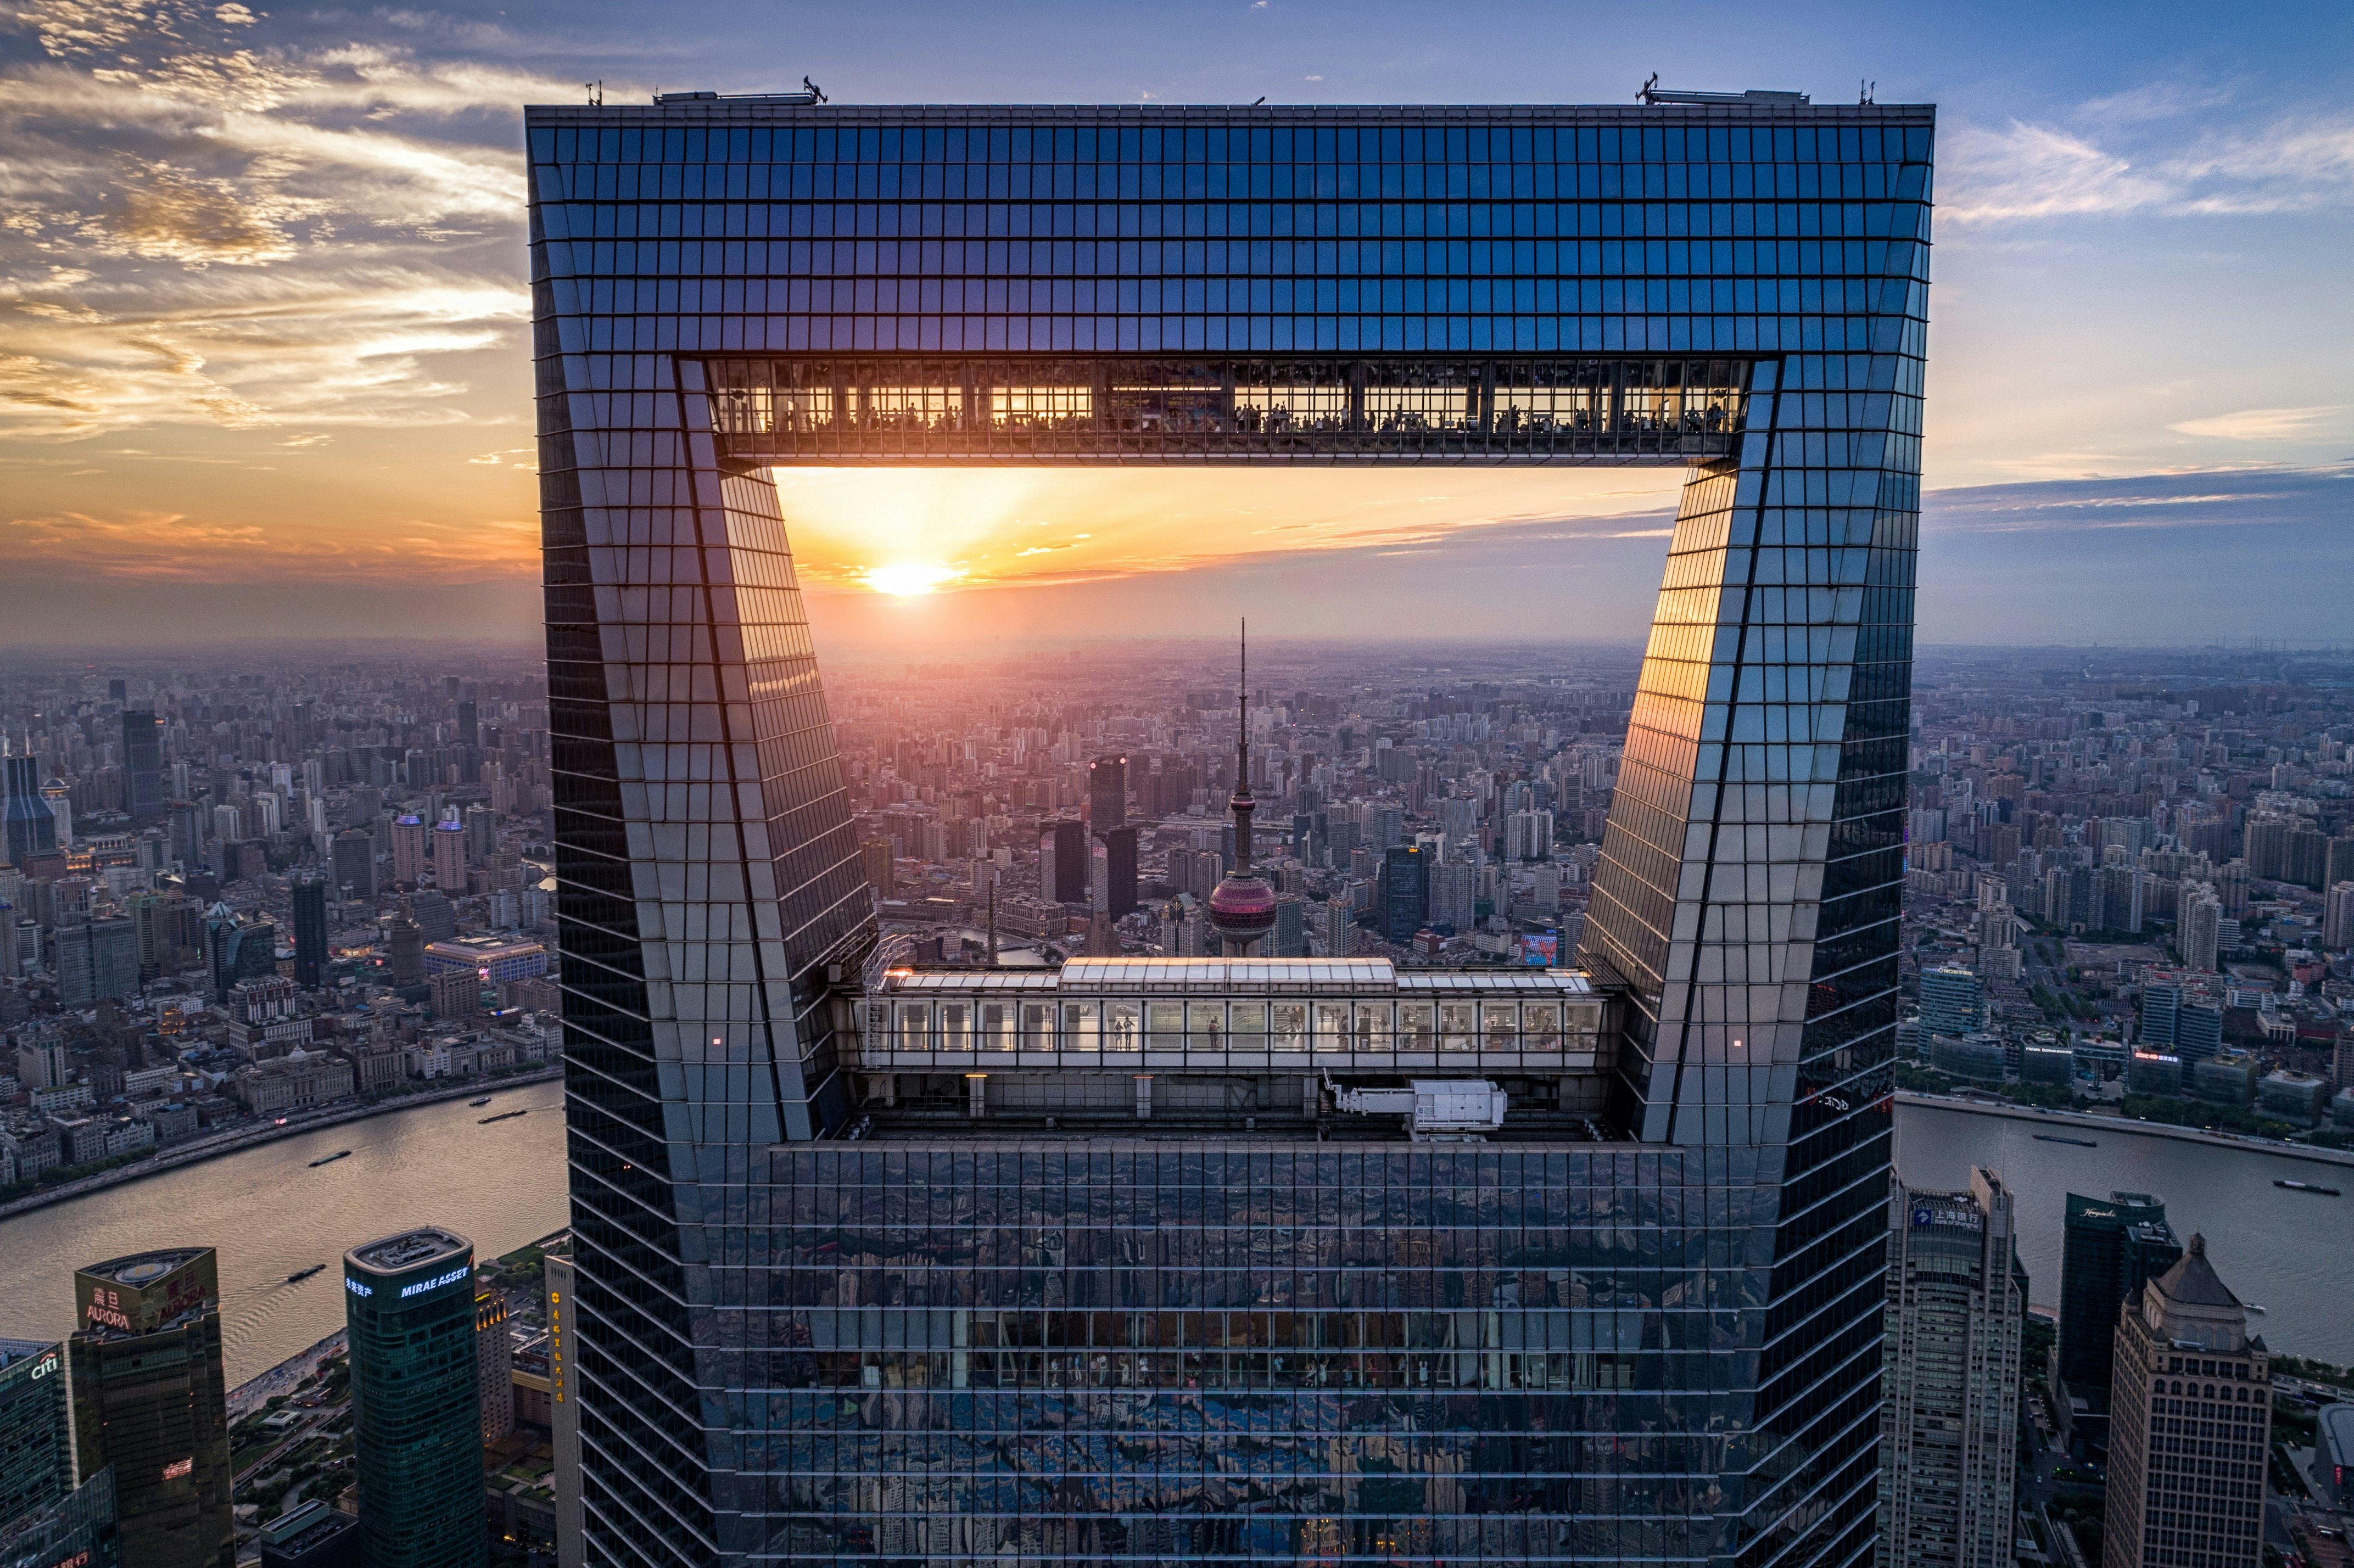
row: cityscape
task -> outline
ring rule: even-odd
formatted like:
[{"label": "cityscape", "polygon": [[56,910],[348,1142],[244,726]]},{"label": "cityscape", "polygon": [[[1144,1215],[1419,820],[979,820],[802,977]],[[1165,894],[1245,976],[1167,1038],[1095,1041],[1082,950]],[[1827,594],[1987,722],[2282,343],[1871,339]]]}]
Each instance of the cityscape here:
[{"label": "cityscape", "polygon": [[281,14],[192,0],[28,0],[0,35],[0,1568],[695,1568],[727,1564],[1650,1564],[1666,1568],[2354,1568],[2354,622],[2345,609],[2347,78],[2354,21],[2323,13],[1888,16],[1828,0],[1691,26],[1578,6],[1442,29],[1387,1],[1235,0],[1144,19],[1030,0],[987,17],[924,1],[889,20],[786,0],[662,21],[610,5]]},{"label": "cityscape", "polygon": [[[1561,1138],[1606,1138],[1607,1098],[1588,1089],[1608,1002],[1575,969],[1639,679],[1636,649],[1337,645],[1260,638],[1238,686],[1235,649],[1206,640],[950,667],[843,666],[829,681],[860,874],[879,934],[857,1049],[870,1077],[856,1112],[873,1139],[895,1122],[1224,1119],[1192,1081],[1215,1051],[1221,1095],[1235,1094],[1234,1053],[1352,1070],[1373,1051],[1423,1051]],[[5,683],[12,971],[0,987],[13,1056],[0,1157],[7,1213],[86,1202],[228,1150],[448,1100],[472,1130],[560,1068],[546,688],[532,663],[483,649],[455,676],[421,659],[352,662],[262,683],[257,665],[16,666]],[[2284,1201],[2327,1203],[2354,1152],[2354,1035],[2345,1021],[2354,901],[2354,655],[2217,648],[2185,652],[1925,650],[1916,662],[1895,1082],[1870,1113],[1904,1122],[1944,1106],[2030,1120],[2037,1139],[2088,1147],[2130,1122],[2203,1148],[2300,1150]],[[343,1561],[368,1481],[418,1502],[397,1528],[430,1540],[479,1517],[502,1562],[553,1557],[577,1525],[580,1434],[563,1385],[572,1243],[561,1229],[489,1255],[452,1231],[343,1240],[343,1303],[315,1311],[288,1366],[224,1372],[222,1265],[209,1246],[83,1260],[52,1301],[0,1292],[11,1313],[73,1333],[10,1342],[5,1421],[50,1446],[12,1499],[57,1493],[24,1560],[89,1539],[110,1467],[122,1559]],[[2177,1234],[2166,1195],[2083,1185],[2032,1191],[1984,1167],[1948,1186],[1898,1178],[1888,1197],[1882,1549],[1910,1562],[1938,1542],[1996,1562],[2026,1539],[2052,1560],[2102,1562],[2105,1531],[2131,1528],[2244,1556],[2335,1530],[2350,1375],[2328,1356],[2266,1349],[2345,1343],[2320,1323],[2268,1319],[2233,1291],[2234,1237]],[[1163,1064],[1119,1107],[1057,1102],[1019,1080],[1080,972],[1111,959],[1214,959],[1227,939],[1217,893],[1238,873],[1237,794],[1252,800],[1253,955],[1303,962],[1302,1001],[1207,1008],[1190,993],[1060,1027],[1062,1058]],[[1320,1376],[1345,1387],[1606,1388],[1643,1343],[1632,1309],[1606,1340],[1503,1340],[1495,1351],[1337,1345]],[[2186,1340],[2213,1392],[2162,1398],[2232,1448],[2227,1487],[2173,1473],[2139,1391],[2169,1388]],[[1429,1107],[1255,1072],[1241,1103],[1267,1120],[1427,1120]],[[124,1416],[147,1452],[105,1448],[108,1361],[168,1343],[178,1430]],[[1120,1376],[1265,1388],[1282,1344],[1312,1357],[1282,1319],[1249,1348]],[[434,1368],[439,1447],[361,1413],[371,1376],[414,1394],[408,1355]],[[1028,1387],[1023,1358],[959,1349],[960,1373],[882,1361],[883,1386]],[[875,1359],[814,1338],[792,1387],[871,1389]],[[157,1468],[158,1444],[190,1450],[189,1485],[132,1494],[120,1477]],[[2059,1271],[2031,1277],[2015,1240],[2029,1223],[2061,1238]],[[423,1330],[361,1312],[422,1283]],[[1365,994],[1402,999],[1368,1031]]]}]

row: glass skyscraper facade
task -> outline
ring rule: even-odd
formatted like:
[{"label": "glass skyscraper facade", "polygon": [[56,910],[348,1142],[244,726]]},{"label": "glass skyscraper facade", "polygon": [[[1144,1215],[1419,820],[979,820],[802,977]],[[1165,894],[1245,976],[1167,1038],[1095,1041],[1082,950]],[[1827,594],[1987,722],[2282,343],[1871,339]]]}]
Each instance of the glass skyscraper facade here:
[{"label": "glass skyscraper facade", "polygon": [[488,1542],[482,1459],[482,1436],[473,1255],[471,1243],[451,1232],[425,1227],[376,1240],[345,1254],[344,1275],[354,1412],[355,1462],[361,1516],[360,1558],[366,1568],[471,1568],[488,1560]]},{"label": "glass skyscraper facade", "polygon": [[111,1498],[76,1496],[75,1510],[96,1509],[101,1499],[119,1510],[121,1556],[140,1568],[234,1568],[233,1488],[217,1259],[212,1248],[180,1248],[120,1257],[75,1271],[76,1328],[67,1348],[78,1470],[85,1482],[111,1468]]},{"label": "glass skyscraper facade", "polygon": [[[531,222],[588,1561],[1257,1560],[1851,1563],[1871,1552],[1934,111],[1754,95],[1713,102],[1461,108],[837,107],[772,98],[529,111]],[[1486,1147],[1417,1141],[1394,1120],[1334,1115],[1314,1058],[1273,1044],[1269,993],[1221,970],[1218,1027],[1269,1044],[1201,1065],[1116,1057],[1110,1010],[1076,1015],[1099,1065],[1025,1065],[1017,1023],[993,1072],[872,1072],[844,1022],[875,940],[830,721],[769,468],[782,463],[1668,462],[1690,467],[1581,957],[1616,1000],[1614,1044],[1577,1070],[1496,1069],[1512,1108]],[[1448,1066],[1399,1044],[1394,1072]]]}]

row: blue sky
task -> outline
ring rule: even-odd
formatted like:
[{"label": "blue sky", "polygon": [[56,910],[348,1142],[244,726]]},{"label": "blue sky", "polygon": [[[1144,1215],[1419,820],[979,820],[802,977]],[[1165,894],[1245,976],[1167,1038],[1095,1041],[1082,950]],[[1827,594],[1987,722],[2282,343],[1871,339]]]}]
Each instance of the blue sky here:
[{"label": "blue sky", "polygon": [[[522,332],[518,103],[684,87],[753,91],[815,78],[838,101],[1621,101],[1655,69],[1666,86],[1797,88],[1836,101],[1872,80],[1882,101],[1934,101],[1941,109],[1921,620],[1925,639],[2144,641],[2253,634],[2354,640],[2348,582],[2354,340],[2354,6],[1323,5],[1273,0],[1186,5],[285,6],[204,0],[23,0],[0,25],[0,642],[211,634],[307,620],[360,633],[531,627],[535,498]],[[844,634],[981,626],[1172,630],[1262,594],[1317,633],[1458,608],[1447,582],[1482,584],[1467,601],[1504,634],[1634,634],[1655,581],[1672,473],[1452,474],[1401,504],[1387,475],[1299,476],[1222,491],[1126,475],[861,491],[862,476],[822,476],[787,489],[801,542]],[[1116,542],[1136,569],[1114,584],[938,595],[912,612],[849,591],[875,535],[949,535],[983,516]],[[1305,541],[1276,538],[1251,503],[1310,519]],[[1500,558],[1560,568],[1490,578]]]}]

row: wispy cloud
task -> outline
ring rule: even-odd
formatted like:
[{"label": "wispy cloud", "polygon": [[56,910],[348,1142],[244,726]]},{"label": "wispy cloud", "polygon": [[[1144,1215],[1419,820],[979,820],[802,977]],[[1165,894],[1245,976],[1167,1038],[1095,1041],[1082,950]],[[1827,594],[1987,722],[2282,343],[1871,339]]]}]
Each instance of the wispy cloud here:
[{"label": "wispy cloud", "polygon": [[162,0],[36,0],[16,14],[41,50],[0,72],[0,439],[72,440],[111,429],[188,422],[239,429],[285,422],[448,423],[465,418],[468,381],[448,359],[508,343],[529,309],[517,269],[524,184],[511,131],[516,103],[569,90],[530,73],[477,60],[434,61],[380,42],[309,49],[271,44],[266,15],[243,5]]},{"label": "wispy cloud", "polygon": [[1943,139],[1939,222],[1982,224],[2075,216],[2168,215],[2243,215],[2354,208],[2354,116],[2335,108],[2277,113],[2251,123],[2249,111],[2222,94],[2151,90],[2086,103],[2071,114],[2046,121],[2014,120],[2000,127],[1961,126]]},{"label": "wispy cloud", "polygon": [[2248,409],[2171,424],[2169,429],[2192,436],[2253,441],[2302,440],[2322,434],[2349,411],[2347,405],[2317,406]]}]

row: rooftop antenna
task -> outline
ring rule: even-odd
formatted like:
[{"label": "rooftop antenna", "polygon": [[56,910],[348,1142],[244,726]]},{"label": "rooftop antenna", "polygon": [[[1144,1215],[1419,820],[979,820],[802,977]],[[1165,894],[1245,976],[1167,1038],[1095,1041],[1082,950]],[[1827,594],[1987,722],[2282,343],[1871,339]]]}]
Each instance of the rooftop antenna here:
[{"label": "rooftop antenna", "polygon": [[1859,106],[1872,106],[1875,103],[1876,81],[1866,82],[1860,79],[1860,87]]},{"label": "rooftop antenna", "polygon": [[1659,73],[1655,71],[1650,74],[1636,96],[1637,101],[1648,103],[1659,79]]},{"label": "rooftop antenna", "polygon": [[1263,94],[1254,101],[1253,107],[1263,105],[1267,101],[1267,95]]},{"label": "rooftop antenna", "polygon": [[822,104],[829,101],[828,98],[817,85],[805,74],[802,79],[803,89],[810,93],[816,103]]},{"label": "rooftop antenna", "polygon": [[604,100],[604,84],[601,79],[584,84],[588,94],[588,102],[589,107],[602,107]]}]

